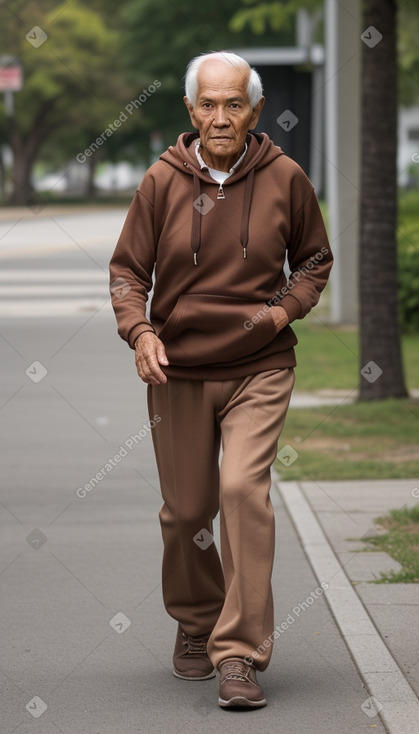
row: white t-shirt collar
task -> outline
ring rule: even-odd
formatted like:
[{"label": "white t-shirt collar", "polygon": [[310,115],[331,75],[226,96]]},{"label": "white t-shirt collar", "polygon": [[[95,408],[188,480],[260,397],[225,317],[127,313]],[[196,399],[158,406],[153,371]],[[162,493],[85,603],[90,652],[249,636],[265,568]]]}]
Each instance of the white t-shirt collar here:
[{"label": "white t-shirt collar", "polygon": [[199,151],[200,143],[200,139],[197,139],[195,146],[195,152],[198,162],[200,166],[201,170],[207,169],[214,180],[221,184],[231,175],[233,174],[242,163],[248,149],[247,143],[245,141],[245,148],[243,153],[233,166],[230,168],[229,172],[220,171],[216,169],[211,168],[206,164],[201,155]]}]

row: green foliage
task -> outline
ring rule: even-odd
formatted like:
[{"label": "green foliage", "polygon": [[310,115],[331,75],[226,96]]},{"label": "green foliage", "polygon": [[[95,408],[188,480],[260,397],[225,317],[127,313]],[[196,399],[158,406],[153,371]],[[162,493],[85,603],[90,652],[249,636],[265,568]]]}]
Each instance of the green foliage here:
[{"label": "green foliage", "polygon": [[418,204],[418,189],[406,193],[400,198],[399,211],[400,224],[398,234],[398,271],[400,316],[402,329],[405,333],[414,332],[419,333],[419,227]]},{"label": "green foliage", "polygon": [[[268,27],[275,31],[279,31],[283,28],[292,28],[294,19],[293,15],[290,11],[289,4],[276,2],[272,3],[259,3],[255,6],[238,10],[235,14],[230,22],[230,27],[234,32],[238,32],[244,29],[248,24],[256,35],[262,35]],[[245,5],[251,5],[247,1]]]},{"label": "green foliage", "polygon": [[[36,23],[47,33],[48,38],[38,49],[31,46],[20,29],[14,33],[14,53],[20,57],[24,72],[24,88],[16,97],[16,122],[23,135],[29,132],[37,116],[48,109],[48,125],[56,127],[54,123],[83,124],[88,120],[90,125],[103,125],[113,106],[110,102],[110,97],[118,89],[112,72],[111,60],[116,54],[116,33],[105,26],[100,16],[77,2],[71,2],[54,8],[37,17]],[[32,2],[28,4],[24,11],[33,16]],[[35,3],[35,5],[49,6],[49,3]],[[25,28],[31,27],[27,21]]]},{"label": "green foliage", "polygon": [[287,0],[268,2],[258,2],[258,0],[243,0],[243,4],[249,7],[238,10],[233,17],[230,23],[231,30],[238,32],[242,30],[247,26],[251,27],[252,32],[258,35],[265,33],[270,29],[277,32],[283,29],[289,29],[293,28],[296,15],[299,10],[315,11],[322,7],[322,0]]}]

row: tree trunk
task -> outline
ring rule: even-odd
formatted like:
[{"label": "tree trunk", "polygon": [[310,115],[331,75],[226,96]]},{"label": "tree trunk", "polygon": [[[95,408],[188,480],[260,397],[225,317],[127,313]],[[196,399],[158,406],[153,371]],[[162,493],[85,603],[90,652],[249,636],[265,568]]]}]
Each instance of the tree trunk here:
[{"label": "tree trunk", "polygon": [[13,182],[13,191],[10,198],[10,204],[17,206],[25,206],[29,204],[33,197],[33,190],[31,182],[31,177],[34,160],[32,156],[28,156],[25,145],[21,144],[13,147],[13,170],[12,174]]},{"label": "tree trunk", "polygon": [[[360,224],[360,298],[361,361],[360,400],[377,400],[390,397],[403,397],[407,395],[403,374],[398,308],[397,263],[397,171],[396,166],[397,144],[397,64],[396,29],[397,15],[396,0],[363,0],[363,37],[368,43],[362,42],[362,132]],[[378,31],[382,36],[380,41]]]},{"label": "tree trunk", "polygon": [[44,208],[43,199],[33,190],[31,179],[32,170],[42,145],[51,131],[58,126],[57,120],[53,124],[46,122],[54,107],[54,102],[46,102],[39,111],[28,134],[24,136],[19,129],[15,118],[9,118],[8,127],[8,136],[13,155],[13,192],[10,199],[10,204],[15,205],[28,206],[37,211],[40,205]]},{"label": "tree trunk", "polygon": [[6,199],[6,171],[2,151],[0,146],[0,204],[4,206]]},{"label": "tree trunk", "polygon": [[97,153],[89,158],[88,159],[88,177],[86,183],[84,195],[88,198],[93,198],[96,194],[95,180],[95,176],[98,160],[96,157]]}]

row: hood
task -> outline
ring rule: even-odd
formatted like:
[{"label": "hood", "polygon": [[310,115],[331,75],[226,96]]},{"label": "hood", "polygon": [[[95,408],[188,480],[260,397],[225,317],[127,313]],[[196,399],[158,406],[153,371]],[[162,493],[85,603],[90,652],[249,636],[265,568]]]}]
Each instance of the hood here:
[{"label": "hood", "polygon": [[[248,145],[248,150],[243,163],[236,172],[226,180],[225,185],[238,180],[247,175],[252,168],[257,170],[270,163],[278,157],[284,154],[281,148],[275,145],[271,139],[264,133],[259,133],[249,132],[246,141]],[[168,163],[181,170],[185,171],[185,163],[190,171],[195,170],[199,177],[205,180],[213,182],[213,180],[207,171],[201,170],[196,157],[193,143],[200,137],[197,132],[183,133],[179,136],[175,146],[170,146],[159,158]]]},{"label": "hood", "polygon": [[[223,186],[227,186],[245,177],[245,183],[240,231],[240,240],[243,250],[243,258],[247,257],[249,221],[253,187],[254,173],[284,154],[280,147],[275,145],[265,133],[258,133],[250,132],[247,136],[248,149],[242,165],[224,182]],[[161,155],[159,159],[193,176],[193,194],[191,202],[192,212],[191,243],[194,264],[198,266],[198,255],[201,245],[201,214],[198,207],[193,205],[201,196],[201,180],[212,183],[216,183],[207,170],[201,170],[195,154],[194,143],[199,137],[198,132],[192,133],[183,133],[179,136],[175,146],[171,146]]]}]

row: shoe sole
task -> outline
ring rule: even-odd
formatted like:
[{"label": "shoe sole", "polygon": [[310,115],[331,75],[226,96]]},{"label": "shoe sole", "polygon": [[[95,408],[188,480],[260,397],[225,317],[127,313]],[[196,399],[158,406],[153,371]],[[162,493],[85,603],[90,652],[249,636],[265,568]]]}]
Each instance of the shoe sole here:
[{"label": "shoe sole", "polygon": [[262,699],[258,701],[253,701],[241,696],[236,696],[228,700],[218,699],[218,703],[221,707],[228,708],[256,708],[263,707],[267,705],[267,699]]},{"label": "shoe sole", "polygon": [[177,669],[173,669],[173,675],[178,678],[183,680],[194,681],[198,681],[207,680],[215,677],[216,675],[216,671],[215,669],[210,673],[204,676],[188,676],[180,673],[175,670]]}]

